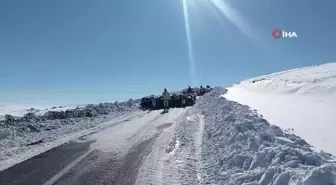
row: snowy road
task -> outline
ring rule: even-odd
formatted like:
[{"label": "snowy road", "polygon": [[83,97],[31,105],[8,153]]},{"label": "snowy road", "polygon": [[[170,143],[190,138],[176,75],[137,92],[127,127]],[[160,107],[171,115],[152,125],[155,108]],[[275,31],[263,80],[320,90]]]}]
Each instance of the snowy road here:
[{"label": "snowy road", "polygon": [[[151,173],[147,168],[162,156],[162,152],[170,153],[174,150],[161,150],[160,147],[170,146],[174,140],[174,134],[176,125],[180,122],[180,118],[186,113],[187,109],[171,109],[169,113],[163,114],[159,111],[145,112],[139,116],[130,117],[100,132],[85,136],[75,141],[52,150],[31,159],[0,173],[0,184],[9,184],[13,185],[26,184],[38,184],[47,185],[54,184],[58,185],[69,184],[135,184],[138,178],[137,184],[141,184],[144,179],[144,174],[158,179],[159,170]],[[144,160],[148,165],[143,166]],[[146,158],[150,155],[150,160]],[[177,144],[175,139],[174,146]]]},{"label": "snowy road", "polygon": [[311,149],[311,145],[298,136],[284,131],[279,127],[272,125],[255,111],[246,106],[226,99],[223,94],[228,93],[226,89],[218,87],[198,99],[194,106],[183,109],[171,109],[169,113],[163,114],[158,111],[147,112],[139,111],[120,117],[114,117],[101,124],[96,128],[69,143],[44,153],[0,173],[0,184],[19,185],[52,185],[111,184],[120,185],[124,184],[149,185],[209,184],[266,185],[336,185],[336,168],[335,157],[330,154],[323,152],[318,153]]}]

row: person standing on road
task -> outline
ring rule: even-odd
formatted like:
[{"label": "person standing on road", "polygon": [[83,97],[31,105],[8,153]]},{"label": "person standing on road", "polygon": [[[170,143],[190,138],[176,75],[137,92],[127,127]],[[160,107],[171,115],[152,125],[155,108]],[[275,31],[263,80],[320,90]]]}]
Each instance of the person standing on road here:
[{"label": "person standing on road", "polygon": [[165,88],[163,93],[162,93],[164,104],[164,109],[167,110],[169,109],[169,105],[170,95],[166,88]]}]

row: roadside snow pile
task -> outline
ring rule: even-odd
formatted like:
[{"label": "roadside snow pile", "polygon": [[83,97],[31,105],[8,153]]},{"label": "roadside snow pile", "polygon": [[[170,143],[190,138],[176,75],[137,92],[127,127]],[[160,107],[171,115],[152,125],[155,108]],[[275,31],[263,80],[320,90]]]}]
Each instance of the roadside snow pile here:
[{"label": "roadside snow pile", "polygon": [[109,113],[120,112],[124,112],[136,109],[140,100],[134,100],[130,99],[129,101],[118,103],[101,103],[96,105],[90,104],[83,107],[77,107],[74,109],[63,109],[66,107],[61,106],[57,109],[52,108],[52,110],[48,111],[43,114],[37,114],[32,111],[26,114],[22,117],[15,117],[6,113],[5,117],[5,121],[0,121],[9,124],[15,125],[20,122],[39,122],[49,120],[55,120],[73,118],[91,117],[95,117],[101,115],[108,115]]},{"label": "roadside snow pile", "polygon": [[10,115],[6,115],[6,121],[0,121],[0,171],[6,169],[12,165],[25,160],[27,155],[32,156],[36,155],[41,151],[37,151],[33,148],[44,145],[48,148],[68,142],[69,138],[74,139],[82,135],[99,126],[103,123],[119,116],[138,110],[138,106],[139,100],[130,100],[125,102],[110,104],[107,103],[95,105],[89,105],[82,109],[77,109],[62,111],[50,111],[41,116],[30,113],[21,118],[16,118]]},{"label": "roadside snow pile", "polygon": [[301,137],[314,146],[317,151],[324,150],[336,155],[336,148],[335,125],[336,116],[335,112],[336,108],[336,63],[331,63],[322,65],[295,69],[276,73],[264,76],[254,78],[240,82],[232,87],[228,88],[228,93],[224,95],[225,98],[248,106],[255,109],[267,119],[270,123],[281,127],[294,129],[295,134]]},{"label": "roadside snow pile", "polygon": [[333,156],[326,153],[317,153],[311,149],[309,144],[299,137],[295,135],[287,133],[277,126],[271,125],[254,111],[250,110],[248,106],[242,105],[224,98],[220,96],[226,93],[226,89],[216,88],[213,91],[198,99],[198,101],[190,114],[202,114],[204,117],[204,129],[202,142],[201,161],[203,175],[202,176],[202,183],[207,184],[219,184],[234,185],[238,184],[251,185],[291,185],[295,184],[302,185],[327,185],[336,184],[336,164],[332,162]]},{"label": "roadside snow pile", "polygon": [[50,107],[46,109],[43,110],[43,109],[36,111],[37,116],[38,115],[42,115],[49,111],[64,111],[72,109],[81,109],[86,108],[84,107],[88,105],[86,104],[68,104],[70,105],[56,106]]}]

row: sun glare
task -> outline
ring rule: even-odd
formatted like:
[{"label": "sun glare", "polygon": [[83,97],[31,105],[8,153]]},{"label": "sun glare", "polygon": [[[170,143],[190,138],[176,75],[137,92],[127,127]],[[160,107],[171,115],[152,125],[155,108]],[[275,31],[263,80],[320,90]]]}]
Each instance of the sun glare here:
[{"label": "sun glare", "polygon": [[188,7],[187,0],[182,0],[183,6],[183,10],[185,26],[185,30],[187,42],[188,52],[188,56],[190,71],[190,73],[192,81],[193,84],[191,85],[196,85],[196,81],[195,66],[193,50],[192,44],[192,40],[191,36],[189,20]]},{"label": "sun glare", "polygon": [[210,2],[222,13],[225,18],[231,22],[246,36],[251,39],[252,39],[251,31],[250,27],[248,23],[240,13],[230,5],[227,1],[223,0],[209,0],[209,2]]},{"label": "sun glare", "polygon": [[[190,26],[190,8],[197,9],[197,7],[202,7],[208,3],[209,7],[223,27],[225,30],[224,18],[230,22],[235,26],[236,26],[239,31],[249,39],[254,41],[259,40],[255,38],[255,33],[253,33],[249,24],[240,13],[240,12],[231,6],[227,0],[182,0],[184,23],[186,37],[188,52],[188,59],[190,71],[190,76],[192,80],[192,85],[196,85],[196,78],[195,63],[193,47],[193,41]],[[196,11],[200,14],[201,12]]]}]

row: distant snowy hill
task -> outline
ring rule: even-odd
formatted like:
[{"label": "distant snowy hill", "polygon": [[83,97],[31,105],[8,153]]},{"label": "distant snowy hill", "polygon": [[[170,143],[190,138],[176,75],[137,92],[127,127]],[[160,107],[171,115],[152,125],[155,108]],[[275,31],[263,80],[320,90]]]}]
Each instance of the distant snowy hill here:
[{"label": "distant snowy hill", "polygon": [[228,99],[247,105],[256,110],[261,114],[272,124],[278,125],[283,128],[293,128],[296,134],[304,138],[318,150],[322,150],[336,154],[336,146],[333,144],[336,143],[335,131],[336,109],[336,62],[322,65],[295,69],[271,74],[243,81],[228,89],[228,93],[224,96]]},{"label": "distant snowy hill", "polygon": [[[25,114],[30,112],[34,109],[35,111],[41,110],[42,109],[43,110],[47,108],[46,106],[31,105],[23,104],[2,104],[4,105],[0,105],[0,117],[5,115],[6,114],[10,114],[17,117],[21,117]],[[32,107],[33,109],[31,109]]]}]

